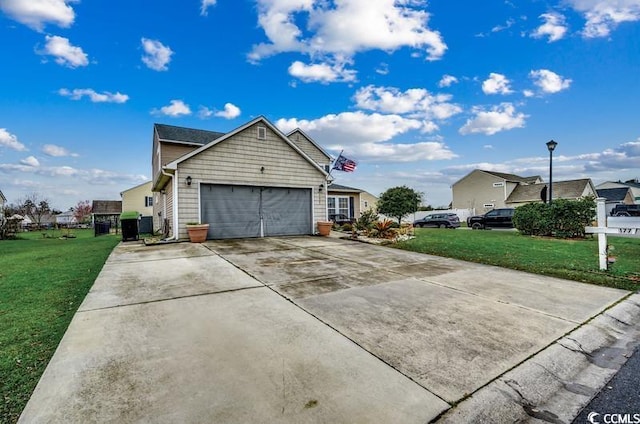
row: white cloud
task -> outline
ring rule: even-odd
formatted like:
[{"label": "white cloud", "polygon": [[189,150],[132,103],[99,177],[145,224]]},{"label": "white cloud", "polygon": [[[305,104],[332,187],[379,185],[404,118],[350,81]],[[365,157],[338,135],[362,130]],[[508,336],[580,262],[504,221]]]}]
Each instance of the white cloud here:
[{"label": "white cloud", "polygon": [[472,110],[475,116],[467,120],[465,124],[458,132],[463,135],[482,133],[480,134],[491,135],[499,132],[516,128],[521,128],[525,126],[526,115],[522,113],[517,113],[514,106],[510,103],[503,103],[488,110],[476,106]]},{"label": "white cloud", "polygon": [[92,89],[76,89],[70,90],[63,88],[57,92],[62,96],[71,98],[73,100],[79,100],[83,97],[87,97],[94,103],[124,103],[130,99],[128,95],[119,92],[113,93],[105,91],[106,92],[99,93]]},{"label": "white cloud", "polygon": [[211,7],[215,6],[216,2],[216,0],[201,0],[201,4],[200,13],[203,17],[208,15],[208,8]]},{"label": "white cloud", "polygon": [[69,152],[66,148],[59,146],[51,144],[45,144],[42,148],[42,152],[48,156],[57,157],[65,157],[67,156],[76,157],[80,156],[78,154]]},{"label": "white cloud", "polygon": [[500,32],[506,30],[510,28],[515,24],[515,20],[513,19],[508,19],[505,23],[504,25],[498,25],[492,28],[491,31],[492,32],[497,33],[495,32]]},{"label": "white cloud", "polygon": [[171,100],[169,105],[161,107],[159,111],[156,109],[152,110],[152,114],[169,116],[173,117],[177,117],[189,115],[192,113],[189,106],[181,100]]},{"label": "white cloud", "polygon": [[569,88],[572,82],[571,79],[564,78],[557,74],[549,70],[543,69],[538,70],[532,70],[529,74],[535,85],[544,93],[556,93]]},{"label": "white cloud", "polygon": [[381,75],[385,75],[389,74],[389,65],[386,63],[383,62],[379,64],[379,65],[375,70],[375,72]]},{"label": "white cloud", "polygon": [[215,116],[220,117],[227,119],[233,119],[239,116],[240,116],[241,112],[240,108],[231,103],[226,103],[223,111],[219,111],[215,113]]},{"label": "white cloud", "polygon": [[[329,55],[343,59],[352,57],[355,53],[375,49],[390,51],[403,47],[408,47],[426,52],[428,60],[436,60],[442,57],[447,48],[439,32],[429,29],[427,25],[430,14],[425,10],[423,2],[416,1],[378,0],[357,0],[334,2],[322,2],[311,0],[258,0],[259,24],[263,29],[269,42],[255,45],[249,56],[250,61],[258,61],[266,57],[283,52],[299,52],[315,56]],[[310,34],[304,34],[298,26],[304,24],[306,19],[305,29]]]},{"label": "white cloud", "polygon": [[438,83],[438,86],[442,88],[445,87],[450,87],[453,83],[458,83],[458,79],[454,76],[445,74]]},{"label": "white cloud", "polygon": [[68,3],[73,3],[78,0],[0,0],[0,9],[9,17],[37,31],[42,31],[44,27],[47,23],[51,23],[61,27],[67,27],[71,26],[75,18],[74,10],[70,7]]},{"label": "white cloud", "polygon": [[39,167],[40,165],[38,159],[33,156],[28,156],[28,157],[21,160],[19,161],[24,165],[26,165],[32,167]]},{"label": "white cloud", "polygon": [[343,149],[359,160],[363,159],[390,162],[410,162],[424,160],[441,160],[450,159],[457,156],[443,143],[438,141],[424,141],[413,143],[393,143],[388,140],[413,130],[421,130],[425,124],[419,120],[412,119],[393,114],[385,115],[377,113],[369,114],[359,111],[328,115],[313,120],[281,119],[276,122],[276,126],[286,133],[296,128],[301,128],[321,144],[331,150],[338,151]]},{"label": "white cloud", "polygon": [[322,145],[335,147],[372,142],[380,142],[387,141],[396,136],[411,130],[420,130],[424,124],[419,120],[407,118],[397,115],[385,115],[377,113],[368,114],[358,111],[356,112],[345,112],[338,114],[330,114],[314,120],[280,119],[276,122],[277,127],[286,133],[296,128],[300,128],[307,132]]},{"label": "white cloud", "polygon": [[290,66],[288,71],[291,76],[298,78],[304,82],[319,82],[323,83],[336,82],[352,82],[356,80],[357,71],[354,70],[344,69],[345,64],[336,64],[332,65],[327,63],[312,64],[308,65],[296,60]]},{"label": "white cloud", "polygon": [[402,144],[398,143],[394,144],[390,143],[364,143],[351,147],[350,151],[360,159],[373,161],[396,162],[413,162],[425,160],[447,160],[459,157],[454,153],[442,142],[417,142],[419,143]]},{"label": "white cloud", "polygon": [[612,30],[616,28],[618,24],[625,22],[634,22],[640,20],[640,0],[567,0],[568,3],[577,11],[583,14],[586,20],[585,26],[582,33],[584,37],[589,38],[607,37]]},{"label": "white cloud", "polygon": [[168,70],[167,64],[168,65],[174,52],[167,46],[163,45],[160,41],[143,38],[140,40],[145,54],[142,57],[143,63],[149,68],[156,71],[164,71]]},{"label": "white cloud", "polygon": [[426,89],[413,88],[402,92],[396,88],[390,87],[377,87],[370,85],[358,90],[354,96],[357,107],[364,109],[386,113],[399,114],[408,114],[413,118],[423,118],[428,119],[443,120],[461,112],[462,110],[458,105],[449,102],[453,96],[446,94],[432,94]]},{"label": "white cloud", "polygon": [[198,117],[201,119],[206,119],[211,117],[214,113],[214,111],[205,106],[200,106],[198,112]]},{"label": "white cloud", "polygon": [[557,41],[563,38],[567,32],[567,28],[565,18],[563,15],[556,13],[546,13],[539,16],[545,22],[531,34],[531,37],[538,38],[548,37],[548,41],[549,43]]},{"label": "white cloud", "polygon": [[61,65],[71,68],[75,68],[81,66],[87,66],[89,63],[87,55],[83,52],[82,48],[71,45],[68,39],[60,36],[46,36],[45,37],[46,42],[44,50],[37,53],[44,55],[49,55],[55,57],[55,62]]},{"label": "white cloud", "polygon": [[531,97],[535,96],[535,95],[534,91],[526,89],[524,90],[523,91],[523,95],[526,97]]},{"label": "white cloud", "polygon": [[510,82],[504,75],[496,73],[490,73],[489,78],[482,83],[482,89],[485,94],[500,94],[504,95],[509,94],[513,92],[510,88]]},{"label": "white cloud", "polygon": [[18,137],[10,133],[4,128],[0,128],[0,147],[7,147],[14,150],[19,151],[24,151],[28,150],[25,145],[18,141]]}]

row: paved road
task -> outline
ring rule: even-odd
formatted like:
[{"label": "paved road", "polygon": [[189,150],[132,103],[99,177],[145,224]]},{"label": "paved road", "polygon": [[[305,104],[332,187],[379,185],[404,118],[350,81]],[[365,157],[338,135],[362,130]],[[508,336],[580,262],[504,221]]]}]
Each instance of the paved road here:
[{"label": "paved road", "polygon": [[[640,422],[640,349],[636,348],[635,352],[627,362],[605,387],[583,410],[572,423],[577,424],[588,423],[589,414],[597,413],[601,415],[593,416],[593,422],[606,422],[604,419],[604,414],[631,414],[633,421],[625,421],[631,423]],[[634,414],[638,414],[638,420],[635,420]]]}]

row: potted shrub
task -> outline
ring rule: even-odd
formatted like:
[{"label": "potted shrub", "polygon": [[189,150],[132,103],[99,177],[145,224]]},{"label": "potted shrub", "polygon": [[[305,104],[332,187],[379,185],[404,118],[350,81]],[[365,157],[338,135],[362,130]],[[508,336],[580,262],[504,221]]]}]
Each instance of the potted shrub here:
[{"label": "potted shrub", "polygon": [[189,238],[192,243],[201,243],[206,241],[208,231],[209,227],[209,224],[203,224],[196,222],[190,222],[186,225]]}]

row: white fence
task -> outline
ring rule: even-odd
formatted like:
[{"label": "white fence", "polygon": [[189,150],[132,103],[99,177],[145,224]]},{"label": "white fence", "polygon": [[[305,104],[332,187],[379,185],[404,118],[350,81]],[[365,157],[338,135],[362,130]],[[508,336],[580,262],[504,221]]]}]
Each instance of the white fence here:
[{"label": "white fence", "polygon": [[[402,222],[407,223],[412,223],[416,220],[421,219],[429,215],[435,214],[448,213],[454,213],[459,216],[460,222],[466,222],[467,217],[475,215],[475,209],[449,209],[445,210],[419,211],[408,215],[402,218]],[[394,217],[388,217],[384,215],[380,214],[380,219],[388,218],[395,221],[398,218]]]}]

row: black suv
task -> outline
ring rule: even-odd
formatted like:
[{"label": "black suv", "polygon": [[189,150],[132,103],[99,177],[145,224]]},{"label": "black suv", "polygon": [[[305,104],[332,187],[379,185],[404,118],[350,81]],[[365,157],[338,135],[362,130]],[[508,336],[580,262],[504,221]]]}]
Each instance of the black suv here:
[{"label": "black suv", "polygon": [[414,227],[426,227],[449,228],[455,228],[460,227],[460,222],[458,216],[454,213],[444,213],[440,214],[434,214],[428,215],[421,219],[417,220],[413,222]]},{"label": "black suv", "polygon": [[338,225],[350,224],[354,224],[354,219],[349,218],[347,215],[343,214],[331,214],[328,219]]},{"label": "black suv", "polygon": [[512,220],[514,212],[514,208],[502,208],[500,209],[494,209],[482,215],[469,217],[467,220],[467,226],[473,229],[498,228],[513,228],[513,222]]},{"label": "black suv", "polygon": [[611,212],[611,216],[640,216],[640,204],[617,204]]}]

